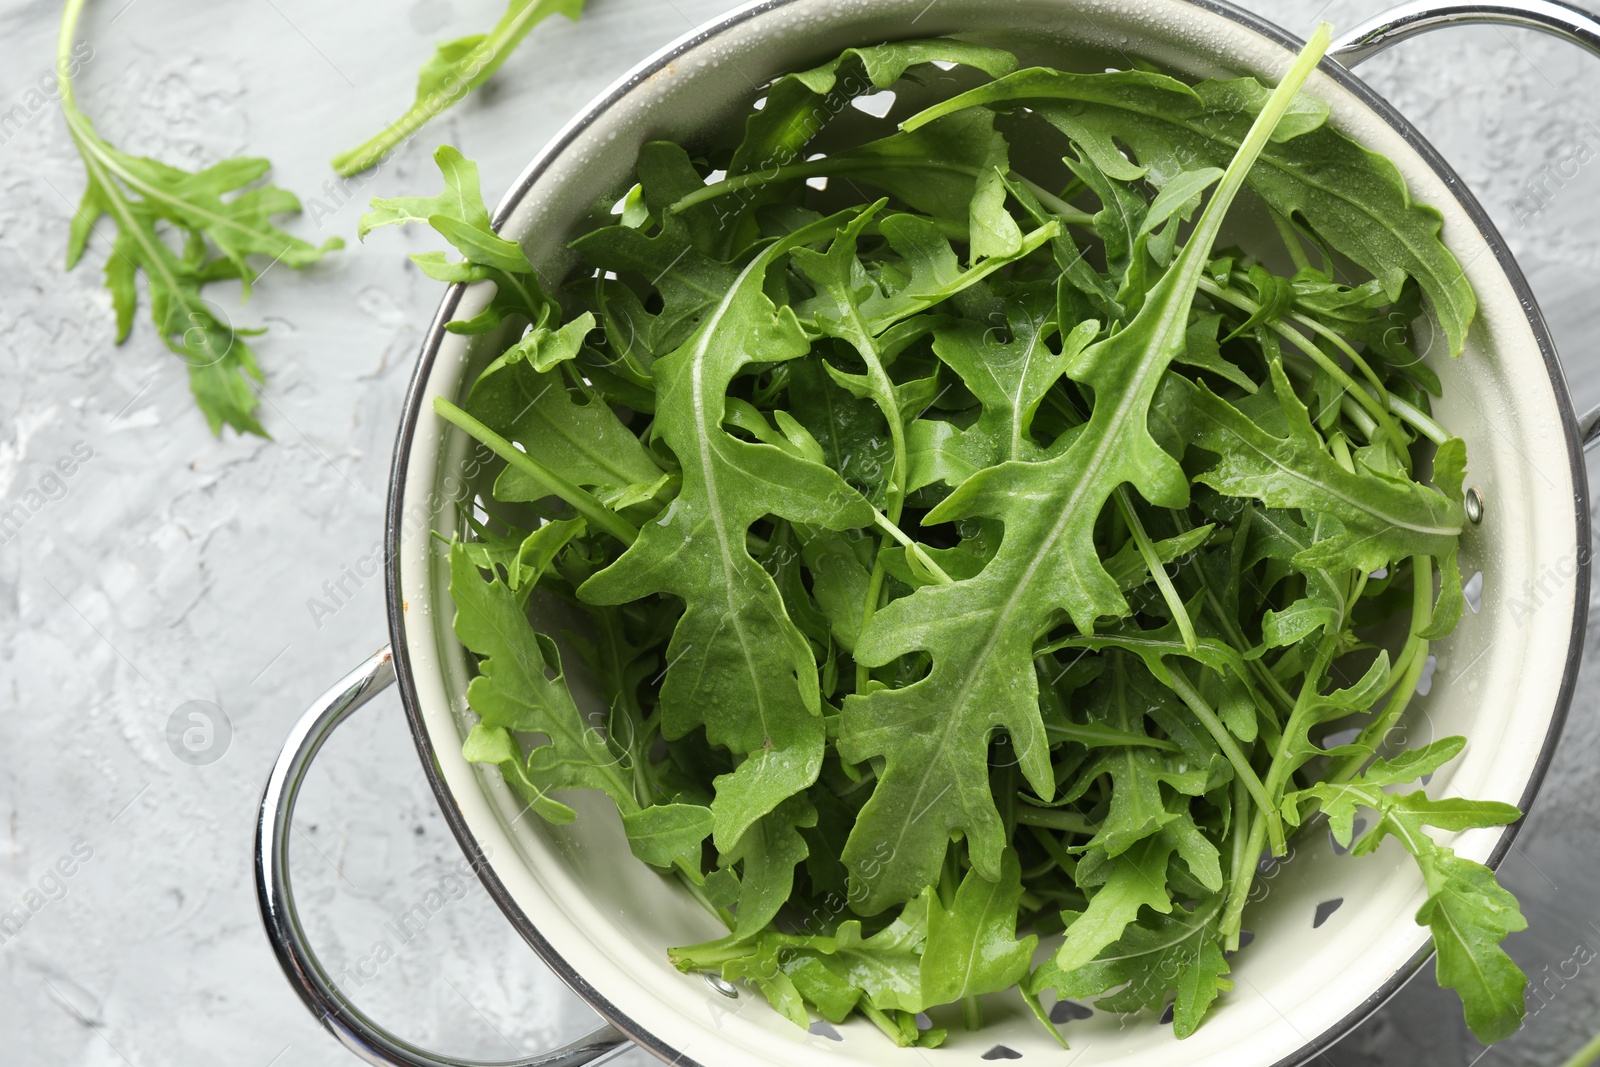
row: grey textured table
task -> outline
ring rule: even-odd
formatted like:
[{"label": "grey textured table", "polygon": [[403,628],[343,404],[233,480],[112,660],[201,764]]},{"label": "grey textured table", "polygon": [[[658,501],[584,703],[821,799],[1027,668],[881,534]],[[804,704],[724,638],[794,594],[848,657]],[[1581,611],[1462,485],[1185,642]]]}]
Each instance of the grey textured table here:
[{"label": "grey textured table", "polygon": [[[0,500],[22,500],[61,456],[93,453],[0,556],[0,911],[38,891],[47,903],[0,946],[0,1061],[10,1065],[341,1065],[355,1062],[306,1014],[283,980],[259,930],[249,863],[254,801],[279,742],[304,703],[385,640],[379,581],[348,582],[331,616],[311,604],[376,545],[383,518],[382,492],[404,384],[438,289],[403,262],[424,238],[387,231],[303,275],[276,269],[236,319],[271,327],[258,349],[268,373],[261,414],[276,440],[211,438],[189,400],[182,370],[141,318],[128,345],[114,348],[98,238],[77,273],[62,272],[64,233],[84,177],[53,106],[0,132]],[[480,161],[491,201],[559,124],[633,62],[728,5],[724,0],[594,0],[584,22],[541,27],[486,91],[439,122],[350,197],[330,186],[326,160],[397,112],[432,41],[488,27],[498,1],[100,0],[82,27],[95,52],[79,79],[80,96],[104,133],[122,147],[191,167],[244,152],[272,157],[276,180],[327,207],[294,224],[306,236],[351,235],[365,199],[436,187],[424,147],[447,139]],[[364,713],[330,745],[305,794],[296,852],[299,891],[312,937],[361,1003],[413,1039],[453,1052],[502,1058],[578,1034],[593,1021],[581,1003],[549,976],[470,877],[427,789],[393,698]],[[1496,218],[1528,273],[1569,363],[1580,407],[1600,402],[1600,293],[1600,98],[1600,61],[1525,33],[1476,28],[1438,36],[1373,61],[1363,73],[1439,145]],[[1502,878],[1522,897],[1533,927],[1511,949],[1536,980],[1559,974],[1579,941],[1600,946],[1600,720],[1591,662],[1549,783]],[[1335,1064],[1467,1065],[1479,1054],[1452,1001],[1424,976],[1327,1058]],[[1549,1004],[1481,1063],[1555,1064],[1600,1026],[1600,967],[1550,982]],[[0,111],[28,102],[28,87],[50,71],[59,2],[0,0]],[[165,740],[169,718],[193,699],[220,705],[234,728],[225,757],[204,767],[179,762]],[[1346,27],[1380,9],[1378,0],[1256,0],[1250,5],[1304,34],[1319,14]],[[449,902],[386,963],[369,959],[388,922],[436,890]]]}]

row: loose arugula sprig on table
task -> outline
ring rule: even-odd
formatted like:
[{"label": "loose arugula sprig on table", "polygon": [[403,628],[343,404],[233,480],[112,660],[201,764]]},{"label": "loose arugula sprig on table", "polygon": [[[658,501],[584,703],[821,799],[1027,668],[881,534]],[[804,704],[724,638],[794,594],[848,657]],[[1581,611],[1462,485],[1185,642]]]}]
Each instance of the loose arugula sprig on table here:
[{"label": "loose arugula sprig on table", "polygon": [[[299,199],[280,187],[256,184],[271,168],[266,159],[235,158],[192,172],[119,151],[99,135],[76,101],[70,73],[76,69],[73,40],[86,0],[66,0],[60,30],[56,68],[63,116],[86,169],[87,187],[70,226],[66,269],[76,267],[99,220],[108,216],[116,228],[104,269],[116,316],[117,344],[129,337],[137,305],[136,277],[144,274],[153,322],[167,348],[187,362],[192,393],[214,434],[227,424],[237,430],[267,436],[254,414],[259,404],[251,383],[264,380],[254,353],[244,339],[266,331],[237,327],[201,294],[206,284],[237,279],[247,299],[262,262],[303,269],[344,244],[336,237],[317,247],[276,227],[271,219],[300,211]],[[177,237],[181,252],[168,242]]]},{"label": "loose arugula sprig on table", "polygon": [[349,177],[371,168],[431,120],[460,101],[492,77],[535,25],[554,14],[562,14],[576,22],[587,0],[512,0],[492,30],[441,43],[420,70],[414,101],[403,115],[364,143],[333,158],[332,165],[341,176]]},{"label": "loose arugula sprig on table", "polygon": [[[671,950],[676,965],[752,982],[796,1025],[863,1014],[899,1044],[937,1045],[946,1031],[917,1028],[921,1011],[959,1002],[967,1026],[980,1025],[979,996],[1016,987],[1054,1035],[1042,997],[1091,998],[1108,1011],[1172,1008],[1175,1033],[1187,1037],[1224,992],[1259,860],[1315,817],[1360,855],[1392,836],[1417,859],[1430,895],[1416,918],[1434,932],[1440,981],[1460,992],[1468,1024],[1486,1042],[1517,1029],[1525,979],[1499,945],[1524,920],[1491,873],[1428,835],[1513,822],[1516,808],[1397,790],[1437,771],[1463,749],[1460,737],[1380,756],[1413,695],[1430,650],[1459,620],[1464,446],[1428,414],[1440,383],[1398,330],[1429,306],[1458,355],[1475,306],[1430,208],[1411,202],[1393,165],[1328,129],[1324,105],[1296,94],[1328,42],[1323,28],[1275,90],[1248,79],[1188,85],[1159,74],[1018,70],[1009,54],[953,40],[865,47],[771,84],[736,150],[697,156],[670,142],[644,146],[635,187],[572,244],[583,265],[546,297],[518,246],[493,235],[471,165],[444,148],[445,196],[376,203],[370,226],[425,219],[466,257],[418,259],[435,278],[494,281],[489,310],[453,329],[516,329],[459,406],[441,398],[435,409],[503,460],[449,547],[457,635],[478,658],[467,757],[494,765],[545,819],[570,821],[560,790],[597,788],[615,801],[637,857],[676,876],[728,925],[724,938]],[[938,99],[945,84],[961,89],[873,141],[837,118],[854,97],[892,87],[909,99]],[[1265,221],[1265,247],[1217,247],[1224,217]],[[580,708],[563,681],[575,669],[598,681],[605,704]],[[558,602],[588,621],[582,632],[535,630]],[[1018,147],[1058,143],[1066,166],[1057,176]],[[1335,255],[1371,273],[1363,282],[1336,272]],[[1356,811],[1377,815],[1356,839]]]}]

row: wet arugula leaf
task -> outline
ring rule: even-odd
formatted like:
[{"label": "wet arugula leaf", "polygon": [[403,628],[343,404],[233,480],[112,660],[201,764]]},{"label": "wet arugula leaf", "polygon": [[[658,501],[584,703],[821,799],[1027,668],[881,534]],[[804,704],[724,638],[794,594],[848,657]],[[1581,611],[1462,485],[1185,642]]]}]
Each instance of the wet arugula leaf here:
[{"label": "wet arugula leaf", "polygon": [[[1441,981],[1460,992],[1469,1024],[1487,1041],[1517,1026],[1524,980],[1500,945],[1524,920],[1491,873],[1428,835],[1505,824],[1515,808],[1392,791],[1458,756],[1459,741],[1388,753],[1430,655],[1459,619],[1464,446],[1427,414],[1434,375],[1377,327],[1419,313],[1418,291],[1464,330],[1471,293],[1439,282],[1448,254],[1416,204],[1394,217],[1408,257],[1392,257],[1367,226],[1405,197],[1389,165],[1324,127],[1325,107],[1296,95],[1317,47],[1274,90],[1248,82],[1182,84],[1155,75],[1016,73],[1009,56],[955,41],[864,48],[772,84],[737,149],[700,157],[678,144],[650,143],[614,215],[572,241],[582,266],[546,291],[518,247],[493,233],[469,162],[443,151],[444,195],[380,202],[364,226],[424,220],[465,257],[423,256],[434,277],[495,288],[486,313],[456,329],[504,331],[506,349],[442,415],[489,449],[451,557],[459,636],[479,660],[467,757],[494,765],[545,819],[570,818],[562,790],[596,788],[614,799],[636,856],[672,874],[727,926],[725,937],[670,950],[675,965],[749,983],[795,1025],[865,1016],[897,1045],[933,1047],[946,1035],[919,1014],[958,1004],[966,1026],[981,1026],[983,998],[1017,993],[1056,1036],[1042,996],[1092,999],[1102,1011],[1171,1013],[1181,1038],[1223,1000],[1260,860],[1318,815],[1349,843],[1358,807],[1378,813],[1355,854],[1397,836],[1422,870]],[[956,86],[1001,79],[911,122],[810,151],[839,108],[869,91],[936,82],[963,63]],[[1070,135],[1069,185],[1053,190],[1016,169],[1009,140],[1025,120],[991,113],[1023,102]],[[1296,273],[1274,274],[1275,248],[1216,248],[1225,214],[1259,210],[1243,188],[1290,205],[1276,227]],[[557,641],[579,653],[605,703],[580,711],[567,691]],[[1373,277],[1350,284],[1312,265],[1306,249],[1367,264]],[[1327,189],[1287,188],[1284,161],[1327,161]],[[1327,219],[1326,190],[1357,199],[1350,219]],[[1110,139],[1133,104],[1125,159]]]},{"label": "wet arugula leaf", "polygon": [[[1412,201],[1397,167],[1379,154],[1355,146],[1326,124],[1327,106],[1302,98],[1284,118],[1248,179],[1251,189],[1282,217],[1301,216],[1324,240],[1373,275],[1392,302],[1406,279],[1414,279],[1428,296],[1454,355],[1460,353],[1477,304],[1463,271],[1438,239],[1442,219],[1436,209]],[[1134,70],[1107,74],[1082,74],[1030,67],[931,107],[904,123],[909,130],[970,107],[1026,107],[1073,139],[1109,177],[1125,180],[1147,179],[1160,189],[1199,163],[1216,168],[1233,156],[1267,97],[1267,89],[1250,79],[1202,82],[1192,87],[1165,75]],[[1130,147],[1134,159],[1125,158],[1118,144]]]},{"label": "wet arugula leaf", "polygon": [[226,425],[240,432],[268,436],[254,414],[259,405],[254,385],[266,381],[247,339],[266,331],[235,326],[227,314],[202,294],[209,283],[237,280],[247,300],[254,282],[275,263],[304,270],[344,243],[335,237],[318,247],[279,228],[272,219],[301,211],[299,199],[281,187],[258,184],[271,169],[268,159],[234,157],[193,172],[121,151],[102,137],[78,104],[71,79],[81,62],[71,43],[86,0],[69,0],[63,10],[57,70],[63,118],[86,171],[86,189],[69,228],[66,269],[77,266],[100,219],[109,218],[116,229],[103,270],[116,318],[116,343],[122,344],[130,334],[137,309],[136,277],[144,275],[153,324],[164,344],[187,364],[191,392],[214,435]]},{"label": "wet arugula leaf", "polygon": [[1526,978],[1500,945],[1507,935],[1528,927],[1515,898],[1496,883],[1491,869],[1462,857],[1426,833],[1425,826],[1453,832],[1510,824],[1521,817],[1520,810],[1509,804],[1461,799],[1430,799],[1422,789],[1396,793],[1385,788],[1411,782],[1435,771],[1462,751],[1465,739],[1453,736],[1397,757],[1377,760],[1367,771],[1348,782],[1319,784],[1285,799],[1286,812],[1312,801],[1328,818],[1336,839],[1351,848],[1357,809],[1374,810],[1378,820],[1352,845],[1353,856],[1373,853],[1386,837],[1393,837],[1417,859],[1430,894],[1415,918],[1432,930],[1437,957],[1436,972],[1440,985],[1457,989],[1465,1007],[1467,1022],[1479,1040],[1487,1044],[1504,1039],[1520,1028],[1526,1011]]}]

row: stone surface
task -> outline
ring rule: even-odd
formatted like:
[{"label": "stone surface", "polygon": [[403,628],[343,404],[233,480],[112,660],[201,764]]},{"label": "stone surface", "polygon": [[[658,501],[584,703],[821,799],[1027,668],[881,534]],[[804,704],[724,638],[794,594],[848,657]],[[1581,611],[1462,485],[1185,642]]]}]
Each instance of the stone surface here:
[{"label": "stone surface", "polygon": [[[128,345],[114,348],[98,238],[77,273],[61,270],[65,229],[83,176],[53,105],[30,110],[28,88],[50,71],[59,5],[49,0],[0,0],[0,110],[23,104],[28,120],[0,133],[0,499],[10,503],[41,487],[55,495],[0,554],[0,908],[36,889],[52,899],[0,948],[0,1060],[16,1066],[125,1064],[341,1065],[355,1062],[308,1016],[283,980],[260,932],[249,866],[253,808],[272,756],[301,707],[385,639],[379,581],[352,582],[334,615],[314,618],[307,602],[373,551],[383,523],[382,493],[404,382],[439,288],[407,268],[401,254],[425,239],[386,231],[306,274],[273,270],[237,319],[271,328],[258,349],[269,375],[262,416],[276,440],[211,439],[192,406],[180,367],[140,320]],[[541,27],[483,94],[446,116],[375,176],[348,193],[330,186],[327,160],[397,112],[432,41],[487,27],[498,12],[495,0],[372,2],[111,0],[91,5],[82,32],[95,51],[79,79],[81,96],[104,134],[121,146],[189,167],[247,151],[272,157],[277,181],[329,207],[295,224],[306,236],[351,235],[366,198],[434,187],[424,146],[448,139],[480,161],[491,200],[563,121],[627,66],[727,5],[723,0],[595,0],[583,23]],[[593,1021],[581,1002],[549,976],[470,877],[428,791],[394,700],[381,700],[330,743],[304,795],[296,856],[303,913],[312,937],[364,1007],[417,1041],[454,1052],[500,1059],[577,1035]],[[1600,309],[1591,280],[1600,261],[1600,131],[1599,60],[1525,33],[1477,28],[1440,36],[1374,60],[1365,74],[1432,138],[1498,220],[1532,281],[1572,370],[1580,408],[1600,401]],[[1550,780],[1503,877],[1523,898],[1534,929],[1512,942],[1515,955],[1549,984],[1548,1005],[1485,1063],[1555,1064],[1600,1024],[1600,976],[1566,964],[1577,941],[1600,942],[1600,725],[1590,666]],[[1451,1000],[1423,977],[1326,1058],[1336,1064],[1467,1065],[1480,1055]],[[222,759],[196,766],[174,757],[167,728],[212,704],[223,709],[233,734]],[[1370,0],[1257,0],[1252,6],[1303,34],[1319,15],[1347,27],[1382,6]],[[368,959],[387,922],[433,892],[447,899],[420,933],[381,966]],[[41,478],[73,450],[92,452],[60,491]],[[1525,191],[1551,167],[1542,201]]]}]

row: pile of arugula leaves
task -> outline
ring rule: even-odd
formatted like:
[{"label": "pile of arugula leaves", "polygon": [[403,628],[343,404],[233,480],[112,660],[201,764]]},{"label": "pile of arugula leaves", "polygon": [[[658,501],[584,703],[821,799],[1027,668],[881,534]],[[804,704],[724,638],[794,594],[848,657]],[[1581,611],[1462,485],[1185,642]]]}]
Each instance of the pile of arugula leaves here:
[{"label": "pile of arugula leaves", "polygon": [[[796,1025],[862,1014],[900,1045],[940,1043],[918,1013],[952,1003],[977,1027],[980,995],[1016,988],[1054,1035],[1045,997],[1089,999],[1114,1012],[1171,1009],[1175,1034],[1189,1036],[1223,992],[1259,862],[1315,817],[1351,846],[1358,809],[1376,814],[1351,851],[1365,854],[1393,836],[1421,865],[1441,982],[1459,991],[1471,1029],[1487,1043],[1518,1028],[1526,981],[1499,944],[1525,925],[1513,896],[1429,834],[1511,823],[1516,808],[1403,791],[1462,751],[1461,737],[1381,757],[1438,640],[1459,620],[1464,446],[1428,414],[1440,382],[1408,342],[1425,300],[1456,356],[1475,302],[1429,208],[1412,202],[1395,167],[1326,126],[1327,107],[1296,93],[1328,43],[1324,27],[1273,91],[1250,79],[1187,84],[1153,71],[1019,70],[1009,53],[949,39],[863,47],[769,85],[735,150],[695,156],[674,142],[645,145],[633,189],[572,244],[583,265],[556,288],[542,288],[520,246],[493,233],[472,163],[441,148],[442,196],[377,202],[362,227],[426,221],[464,255],[415,257],[432,278],[495,285],[487,310],[450,328],[470,333],[514,326],[518,338],[442,416],[499,457],[449,550],[457,635],[477,659],[467,757],[498,766],[530,806],[557,824],[575,817],[560,792],[596,788],[614,800],[636,857],[675,876],[728,926],[725,938],[672,950],[675,964],[753,983]],[[949,83],[960,89],[875,140],[849,103],[896,86],[910,97]],[[568,669],[593,676],[607,706],[580,708],[565,683]],[[1065,159],[1058,181],[1011,158],[1044,145]],[[1274,235],[1262,248],[1222,247],[1223,221]],[[588,621],[581,633],[536,631],[558,602]]]}]

